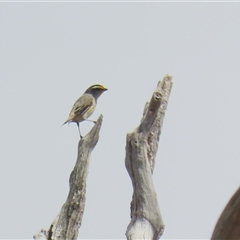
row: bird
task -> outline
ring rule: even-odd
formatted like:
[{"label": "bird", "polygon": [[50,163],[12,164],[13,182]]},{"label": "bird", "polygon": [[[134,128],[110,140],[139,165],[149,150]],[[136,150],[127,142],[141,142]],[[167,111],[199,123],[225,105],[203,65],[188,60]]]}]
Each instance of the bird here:
[{"label": "bird", "polygon": [[102,85],[98,84],[94,84],[87,89],[82,96],[79,97],[74,104],[67,119],[63,124],[63,125],[67,123],[74,122],[77,124],[79,132],[80,137],[82,140],[83,136],[81,135],[79,123],[83,121],[90,121],[94,123],[96,123],[96,121],[89,120],[87,119],[91,116],[95,109],[97,104],[97,100],[103,92],[109,90]]}]

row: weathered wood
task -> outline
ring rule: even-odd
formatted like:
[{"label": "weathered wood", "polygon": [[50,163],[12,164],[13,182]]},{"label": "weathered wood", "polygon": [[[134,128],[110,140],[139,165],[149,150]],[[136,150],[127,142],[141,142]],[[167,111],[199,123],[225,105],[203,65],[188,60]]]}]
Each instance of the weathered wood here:
[{"label": "weathered wood", "polygon": [[152,176],[155,164],[155,159],[158,147],[159,139],[168,102],[172,86],[172,77],[166,75],[162,81],[159,81],[157,88],[153,94],[151,101],[146,104],[140,126],[136,128],[133,132],[127,134],[126,152],[125,165],[132,181],[133,189],[133,195],[131,205],[131,221],[127,228],[126,235],[128,240],[139,239],[159,239],[163,233],[164,229],[164,225],[158,204],[157,198],[154,187]]},{"label": "weathered wood", "polygon": [[232,197],[223,211],[216,225],[212,235],[211,240],[239,240],[240,238],[240,188],[238,188],[238,189]]},{"label": "weathered wood", "polygon": [[70,176],[70,188],[68,196],[66,201],[62,207],[60,212],[53,222],[48,230],[42,229],[39,233],[34,236],[34,239],[39,240],[49,240],[53,239],[56,240],[77,239],[79,229],[81,225],[83,215],[85,206],[86,182],[89,167],[90,155],[92,151],[97,143],[99,138],[99,134],[102,123],[102,114],[98,119],[96,123],[88,134],[83,138],[79,141],[78,148],[78,152],[77,161],[73,170]]}]

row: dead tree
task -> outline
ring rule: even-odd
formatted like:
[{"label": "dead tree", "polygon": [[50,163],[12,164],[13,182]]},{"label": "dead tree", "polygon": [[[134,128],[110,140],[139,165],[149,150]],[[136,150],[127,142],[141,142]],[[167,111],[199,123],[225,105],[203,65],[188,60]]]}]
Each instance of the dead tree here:
[{"label": "dead tree", "polygon": [[99,134],[102,123],[102,114],[98,119],[96,123],[89,133],[83,138],[79,141],[78,148],[78,152],[77,161],[75,166],[70,176],[69,185],[70,183],[70,188],[68,196],[66,201],[62,207],[60,212],[55,219],[48,230],[42,229],[39,233],[34,236],[34,239],[39,240],[52,240],[50,239],[59,240],[73,240],[77,239],[79,229],[81,225],[83,215],[85,206],[86,182],[89,167],[90,155],[92,151],[97,143],[99,138]]},{"label": "dead tree", "polygon": [[[150,102],[146,104],[144,111],[144,115],[140,125],[134,132],[128,134],[127,138],[126,157],[126,166],[132,180],[134,190],[133,199],[131,206],[131,213],[132,219],[128,227],[126,235],[128,239],[157,239],[163,234],[164,226],[158,205],[157,199],[152,180],[152,175],[154,168],[160,133],[172,85],[171,76],[166,76],[163,80],[159,82],[158,86]],[[64,240],[69,239],[73,240],[77,239],[79,229],[81,224],[85,206],[86,182],[88,171],[90,155],[98,141],[100,128],[102,123],[102,116],[100,116],[95,125],[87,135],[79,141],[77,161],[75,166],[70,176],[70,189],[67,199],[60,212],[47,230],[43,229],[33,237],[37,240]]]},{"label": "dead tree", "polygon": [[[126,152],[125,165],[132,181],[133,189],[133,193],[131,205],[131,220],[127,228],[126,235],[128,240],[141,239],[150,239],[157,240],[162,236],[164,229],[164,224],[161,215],[153,182],[152,176],[155,165],[156,154],[158,149],[159,139],[168,102],[172,86],[172,77],[166,75],[162,81],[159,81],[157,88],[154,92],[150,102],[145,105],[143,117],[139,126],[132,132],[127,134]],[[60,212],[52,223],[49,229],[43,229],[33,237],[37,240],[64,240],[69,239],[73,240],[77,239],[79,229],[81,224],[85,206],[86,182],[89,166],[90,154],[98,142],[100,129],[102,124],[102,114],[92,129],[84,138],[79,141],[77,161],[75,166],[70,176],[70,190],[66,201],[62,207]],[[224,239],[229,240],[240,239],[240,187],[230,200],[220,217],[215,227],[211,240]]]},{"label": "dead tree", "polygon": [[131,221],[127,228],[126,235],[128,240],[139,239],[159,239],[163,233],[164,229],[164,225],[158,204],[157,197],[154,187],[152,176],[155,164],[156,155],[162,126],[172,86],[172,77],[166,75],[163,80],[159,82],[150,102],[146,104],[140,125],[132,132],[127,134],[126,153],[125,165],[132,181],[133,189],[133,193],[131,205]]}]

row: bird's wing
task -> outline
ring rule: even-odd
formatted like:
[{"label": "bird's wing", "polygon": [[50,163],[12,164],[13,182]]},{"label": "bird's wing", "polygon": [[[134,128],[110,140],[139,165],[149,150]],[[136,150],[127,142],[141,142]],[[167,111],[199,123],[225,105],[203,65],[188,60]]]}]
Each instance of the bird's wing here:
[{"label": "bird's wing", "polygon": [[90,108],[91,108],[93,104],[93,100],[94,100],[92,96],[85,94],[79,98],[75,103],[73,107],[72,112],[75,115],[73,116],[81,115],[81,116],[85,114],[89,109]]}]

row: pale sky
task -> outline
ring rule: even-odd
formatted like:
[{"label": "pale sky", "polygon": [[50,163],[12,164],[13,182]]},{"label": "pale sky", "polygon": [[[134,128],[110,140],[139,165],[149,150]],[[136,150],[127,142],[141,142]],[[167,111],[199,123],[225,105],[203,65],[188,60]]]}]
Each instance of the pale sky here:
[{"label": "pale sky", "polygon": [[[99,141],[91,156],[87,187],[86,206],[79,238],[92,239],[124,239],[127,226],[130,221],[130,204],[132,196],[132,188],[130,179],[124,165],[126,134],[139,125],[145,103],[150,100],[158,82],[167,74],[172,75],[174,83],[162,131],[153,178],[163,219],[166,226],[162,239],[205,239],[210,238],[217,219],[230,198],[239,186],[240,153],[239,149],[240,137],[240,66],[240,3],[113,3],[82,3],[22,3],[0,2],[0,142],[1,146],[0,157],[1,161],[0,176],[1,201],[0,208],[0,238],[29,239],[43,227],[48,228],[65,201],[69,190],[69,176],[75,164],[79,137],[76,123],[60,127],[67,117],[75,100],[92,84],[99,83],[110,89],[99,98],[97,109],[90,119],[97,119],[101,113],[104,117]],[[83,136],[94,126],[89,122],[83,122],[81,126]]]}]

